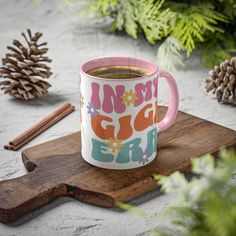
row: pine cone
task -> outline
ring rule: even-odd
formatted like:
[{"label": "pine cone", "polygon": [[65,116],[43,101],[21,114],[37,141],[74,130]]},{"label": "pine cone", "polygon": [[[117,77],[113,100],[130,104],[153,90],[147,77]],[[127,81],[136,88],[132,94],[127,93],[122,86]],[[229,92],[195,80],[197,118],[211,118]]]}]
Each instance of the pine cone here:
[{"label": "pine cone", "polygon": [[43,79],[49,78],[52,75],[51,68],[44,63],[49,63],[53,61],[46,56],[43,55],[49,50],[45,47],[42,47],[48,44],[46,42],[39,44],[37,43],[42,34],[43,33],[37,32],[33,35],[29,29],[27,30],[28,38],[23,31],[21,35],[25,38],[27,45],[26,47],[21,44],[18,40],[13,40],[13,47],[9,46],[7,48],[11,52],[6,54],[6,56],[2,60],[3,67],[0,67],[0,77],[6,79],[0,83],[0,87],[5,93],[17,98],[26,100],[33,99],[42,95],[47,92],[48,89],[51,85]]},{"label": "pine cone", "polygon": [[229,103],[232,96],[232,101],[235,105],[236,103],[236,57],[232,57],[230,60],[226,60],[219,65],[221,66],[215,66],[214,70],[210,71],[209,72],[209,76],[211,77],[206,80],[206,88],[207,92],[212,91],[213,89],[213,94],[217,93],[216,94],[218,102],[227,103]]}]

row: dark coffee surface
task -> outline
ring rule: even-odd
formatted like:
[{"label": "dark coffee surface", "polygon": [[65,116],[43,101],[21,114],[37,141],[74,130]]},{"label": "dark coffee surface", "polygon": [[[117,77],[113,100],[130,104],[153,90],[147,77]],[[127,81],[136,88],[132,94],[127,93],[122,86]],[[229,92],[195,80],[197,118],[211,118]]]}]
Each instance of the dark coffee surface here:
[{"label": "dark coffee surface", "polygon": [[128,66],[104,66],[106,67],[101,67],[97,68],[87,71],[87,74],[101,78],[116,79],[127,79],[136,78],[149,75],[151,74],[151,71],[148,70],[140,67]]}]

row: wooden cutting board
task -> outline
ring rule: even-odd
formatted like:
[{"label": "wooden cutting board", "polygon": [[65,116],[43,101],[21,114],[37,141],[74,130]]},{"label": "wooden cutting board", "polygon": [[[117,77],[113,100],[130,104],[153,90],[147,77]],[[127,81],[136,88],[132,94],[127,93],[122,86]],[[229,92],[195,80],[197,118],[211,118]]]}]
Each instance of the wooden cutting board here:
[{"label": "wooden cutting board", "polygon": [[[191,157],[197,157],[207,153],[216,153],[220,147],[232,147],[236,148],[236,132],[231,130],[185,113],[179,112],[174,126],[158,136],[158,151],[157,158],[151,163],[144,167],[130,170],[108,170],[95,167],[85,162],[82,158],[80,152],[80,131],[42,144],[25,149],[22,153],[22,160],[29,173],[21,177],[0,182],[0,222],[7,222],[13,221],[25,214],[61,196],[69,196],[81,201],[105,207],[113,207],[117,201],[122,202],[126,202],[158,187],[152,176],[156,173],[167,175],[177,170],[185,172],[190,171],[190,161]],[[162,117],[166,110],[165,106],[158,109]]]}]

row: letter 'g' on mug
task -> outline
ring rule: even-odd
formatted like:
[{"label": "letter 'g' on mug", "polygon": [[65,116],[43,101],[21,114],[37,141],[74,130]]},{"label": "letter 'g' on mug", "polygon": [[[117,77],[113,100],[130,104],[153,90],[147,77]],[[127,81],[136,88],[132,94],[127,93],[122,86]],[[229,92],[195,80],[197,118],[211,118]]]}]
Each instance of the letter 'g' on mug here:
[{"label": "letter 'g' on mug", "polygon": [[[149,163],[155,159],[157,152],[157,143],[158,133],[166,130],[174,123],[178,110],[179,98],[177,85],[173,77],[167,72],[160,69],[154,64],[145,60],[126,57],[108,57],[92,60],[82,65],[80,71],[80,87],[81,91],[80,100],[81,139],[82,155],[83,159],[94,166],[110,169],[128,169],[141,167]],[[167,112],[164,118],[158,122],[158,79],[165,78],[169,88],[169,104]]]}]

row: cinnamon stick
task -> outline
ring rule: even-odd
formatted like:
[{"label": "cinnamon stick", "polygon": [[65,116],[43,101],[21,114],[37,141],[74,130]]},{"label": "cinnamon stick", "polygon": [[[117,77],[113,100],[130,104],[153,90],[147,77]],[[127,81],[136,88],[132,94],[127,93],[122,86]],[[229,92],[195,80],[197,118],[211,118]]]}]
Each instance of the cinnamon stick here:
[{"label": "cinnamon stick", "polygon": [[69,114],[74,111],[74,106],[69,103],[66,103],[60,107],[50,114],[38,122],[21,134],[14,139],[10,141],[7,145],[4,146],[5,149],[12,150],[16,150],[18,149],[25,144],[56,123],[63,118]]}]

